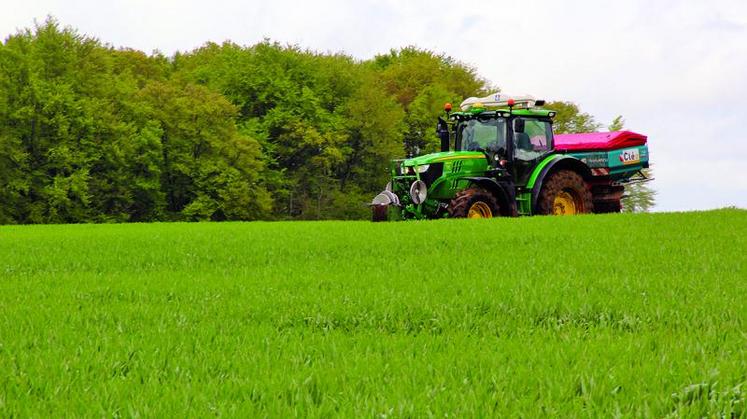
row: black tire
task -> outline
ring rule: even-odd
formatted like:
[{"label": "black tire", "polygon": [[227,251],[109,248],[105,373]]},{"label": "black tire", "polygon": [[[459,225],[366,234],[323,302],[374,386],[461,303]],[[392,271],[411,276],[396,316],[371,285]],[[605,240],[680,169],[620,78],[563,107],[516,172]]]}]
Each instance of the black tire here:
[{"label": "black tire", "polygon": [[614,201],[598,201],[594,202],[594,213],[620,213],[622,210],[621,200],[616,200]]},{"label": "black tire", "polygon": [[[450,218],[490,218],[500,216],[500,208],[495,196],[486,190],[479,188],[469,188],[457,193],[455,198],[452,199],[448,207],[448,211]],[[470,215],[472,210],[472,217]],[[485,211],[489,211],[489,214]]]},{"label": "black tire", "polygon": [[379,222],[388,221],[388,205],[372,205],[372,222]]},{"label": "black tire", "polygon": [[537,208],[537,213],[543,215],[582,214],[591,213],[594,209],[591,190],[585,181],[578,173],[568,170],[561,170],[552,174],[544,183],[538,199]]}]

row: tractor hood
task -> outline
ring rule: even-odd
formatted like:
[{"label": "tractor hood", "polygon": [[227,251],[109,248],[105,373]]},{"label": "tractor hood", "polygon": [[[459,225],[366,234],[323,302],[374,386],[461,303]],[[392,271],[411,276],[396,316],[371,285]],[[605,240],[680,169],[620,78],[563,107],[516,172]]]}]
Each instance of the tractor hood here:
[{"label": "tractor hood", "polygon": [[454,160],[471,159],[486,159],[485,153],[472,151],[461,151],[457,152],[453,151],[447,152],[438,152],[407,159],[403,161],[402,165],[407,167],[414,166],[419,166],[429,164]]}]

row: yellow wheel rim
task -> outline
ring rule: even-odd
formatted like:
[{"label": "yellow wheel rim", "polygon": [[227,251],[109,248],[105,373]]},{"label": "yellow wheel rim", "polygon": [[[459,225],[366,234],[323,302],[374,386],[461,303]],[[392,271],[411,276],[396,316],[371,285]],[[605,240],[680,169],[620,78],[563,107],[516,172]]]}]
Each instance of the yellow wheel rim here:
[{"label": "yellow wheel rim", "polygon": [[561,191],[554,199],[553,204],[553,215],[574,215],[578,213],[578,208],[576,200],[571,194],[565,191]]},{"label": "yellow wheel rim", "polygon": [[492,218],[492,212],[489,206],[483,202],[480,201],[473,203],[470,207],[468,211],[468,218]]}]

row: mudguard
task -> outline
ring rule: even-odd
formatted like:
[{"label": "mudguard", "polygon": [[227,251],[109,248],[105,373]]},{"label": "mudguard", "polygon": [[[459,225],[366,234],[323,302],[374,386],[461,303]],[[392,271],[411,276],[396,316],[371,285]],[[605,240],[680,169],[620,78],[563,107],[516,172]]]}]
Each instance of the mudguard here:
[{"label": "mudguard", "polygon": [[498,201],[500,208],[501,216],[517,216],[517,211],[515,195],[515,189],[512,182],[501,182],[489,177],[464,177],[463,180],[468,180],[474,184],[489,191],[495,195]]},{"label": "mudguard", "polygon": [[527,190],[531,189],[531,197],[532,213],[535,214],[537,210],[537,201],[544,182],[547,177],[558,170],[573,170],[582,176],[586,182],[591,178],[591,171],[589,167],[580,160],[574,157],[566,155],[552,155],[541,162],[535,169],[526,187]]}]

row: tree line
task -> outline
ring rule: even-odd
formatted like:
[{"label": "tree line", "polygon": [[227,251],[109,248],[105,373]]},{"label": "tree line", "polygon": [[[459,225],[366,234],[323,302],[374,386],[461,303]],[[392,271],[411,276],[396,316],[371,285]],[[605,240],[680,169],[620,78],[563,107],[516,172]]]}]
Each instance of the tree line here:
[{"label": "tree line", "polygon": [[[366,203],[387,181],[389,160],[411,153],[433,151],[439,148],[433,125],[444,104],[495,90],[475,69],[444,55],[408,46],[364,61],[342,54],[325,54],[266,41],[250,46],[209,43],[194,51],[167,56],[108,46],[51,19],[7,37],[0,47],[0,223],[51,223],[306,219],[351,219],[368,217]],[[559,129],[580,132],[596,129],[596,122],[570,102],[557,102]]]}]

